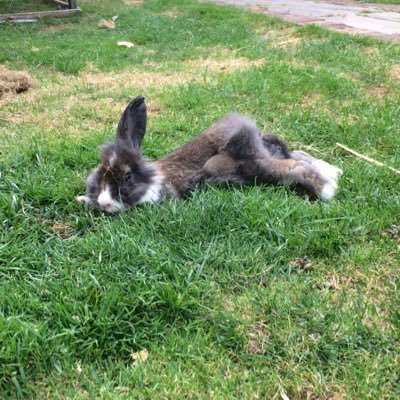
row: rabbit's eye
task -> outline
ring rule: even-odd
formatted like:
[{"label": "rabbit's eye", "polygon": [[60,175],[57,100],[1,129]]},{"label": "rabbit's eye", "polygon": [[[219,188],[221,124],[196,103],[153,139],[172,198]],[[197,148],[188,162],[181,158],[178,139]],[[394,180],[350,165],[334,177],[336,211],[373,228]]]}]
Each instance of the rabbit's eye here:
[{"label": "rabbit's eye", "polygon": [[124,181],[127,183],[132,181],[132,174],[129,172],[127,172],[124,177]]}]

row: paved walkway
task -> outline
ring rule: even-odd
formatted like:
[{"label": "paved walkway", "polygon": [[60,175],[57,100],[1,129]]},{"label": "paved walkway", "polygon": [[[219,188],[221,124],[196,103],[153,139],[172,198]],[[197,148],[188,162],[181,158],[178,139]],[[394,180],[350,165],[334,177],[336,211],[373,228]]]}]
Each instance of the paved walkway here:
[{"label": "paved walkway", "polygon": [[217,3],[226,4],[248,8],[253,11],[266,13],[279,16],[287,21],[303,24],[312,23],[324,25],[336,30],[343,31],[350,33],[371,35],[389,39],[400,40],[400,6],[393,5],[373,4],[361,3],[350,0],[323,0],[319,1],[307,0],[211,0]]}]

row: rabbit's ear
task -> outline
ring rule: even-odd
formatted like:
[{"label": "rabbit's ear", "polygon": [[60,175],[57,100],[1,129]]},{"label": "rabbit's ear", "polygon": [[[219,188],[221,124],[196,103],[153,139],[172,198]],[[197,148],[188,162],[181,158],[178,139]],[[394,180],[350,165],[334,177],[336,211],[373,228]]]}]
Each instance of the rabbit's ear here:
[{"label": "rabbit's ear", "polygon": [[145,134],[147,118],[147,111],[144,97],[140,96],[132,101],[126,108],[122,115],[118,125],[116,137],[117,141],[125,144],[129,143],[135,147],[139,148]]}]

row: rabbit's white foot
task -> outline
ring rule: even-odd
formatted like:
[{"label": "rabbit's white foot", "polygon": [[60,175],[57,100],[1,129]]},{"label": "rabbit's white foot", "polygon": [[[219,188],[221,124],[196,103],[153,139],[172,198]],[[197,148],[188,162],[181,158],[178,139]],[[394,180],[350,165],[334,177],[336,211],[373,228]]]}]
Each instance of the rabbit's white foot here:
[{"label": "rabbit's white foot", "polygon": [[316,159],[314,159],[312,163],[313,166],[318,170],[320,174],[324,176],[325,178],[333,180],[337,182],[339,176],[343,174],[343,170],[322,160]]},{"label": "rabbit's white foot", "polygon": [[76,201],[81,204],[90,203],[90,199],[89,197],[85,195],[81,195],[76,197]]},{"label": "rabbit's white foot", "polygon": [[337,185],[336,181],[332,180],[328,180],[323,187],[323,188],[320,194],[320,198],[325,201],[330,200],[334,197],[337,191]]},{"label": "rabbit's white foot", "polygon": [[328,200],[332,199],[335,195],[337,191],[338,187],[338,179],[343,173],[342,169],[341,169],[322,160],[313,157],[307,153],[302,151],[295,151],[291,153],[292,158],[300,162],[304,165],[310,166],[316,171],[324,178],[327,180],[327,181],[322,190],[320,196],[321,200]]}]

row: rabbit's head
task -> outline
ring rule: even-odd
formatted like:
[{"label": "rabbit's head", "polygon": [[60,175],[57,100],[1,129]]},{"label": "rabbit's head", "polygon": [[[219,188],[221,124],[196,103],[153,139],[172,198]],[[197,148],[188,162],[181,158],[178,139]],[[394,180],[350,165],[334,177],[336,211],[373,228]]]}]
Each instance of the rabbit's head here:
[{"label": "rabbit's head", "polygon": [[[152,164],[145,160],[140,151],[140,146],[146,130],[146,123],[147,115],[145,102],[143,97],[136,97],[127,107],[121,117],[117,130],[115,143],[102,146],[101,165],[97,167],[87,179],[87,186],[86,195],[77,197],[78,201],[85,202],[97,208],[110,213],[130,208],[138,203],[149,201],[158,196],[161,189],[161,184],[156,169]],[[148,195],[150,191],[157,191],[156,195]]]}]

